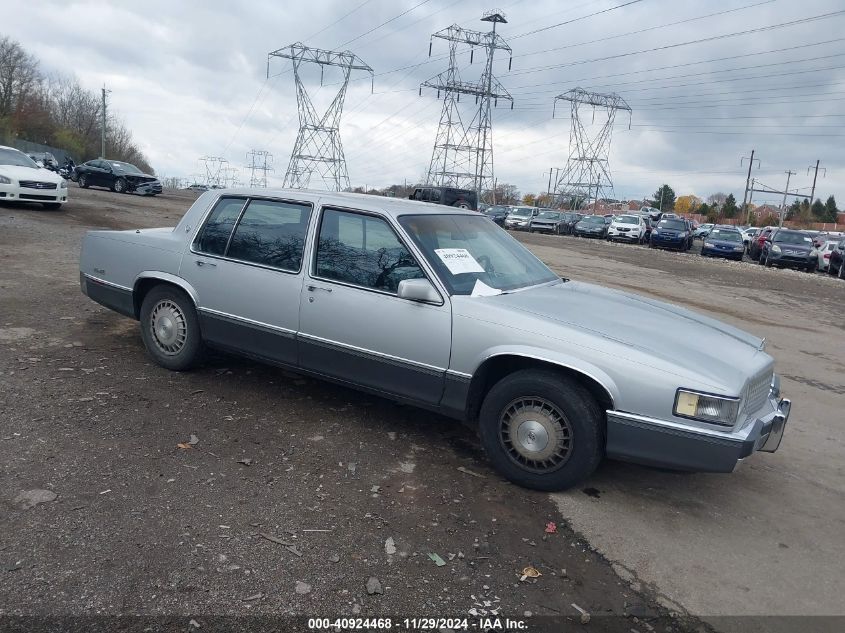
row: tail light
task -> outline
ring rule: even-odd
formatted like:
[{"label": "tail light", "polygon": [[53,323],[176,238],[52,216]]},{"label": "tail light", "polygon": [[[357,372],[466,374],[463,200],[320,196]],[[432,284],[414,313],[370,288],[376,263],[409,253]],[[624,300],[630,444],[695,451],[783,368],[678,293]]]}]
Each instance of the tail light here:
[{"label": "tail light", "polygon": [[823,259],[829,259],[830,257],[830,253],[824,253],[823,255]]}]

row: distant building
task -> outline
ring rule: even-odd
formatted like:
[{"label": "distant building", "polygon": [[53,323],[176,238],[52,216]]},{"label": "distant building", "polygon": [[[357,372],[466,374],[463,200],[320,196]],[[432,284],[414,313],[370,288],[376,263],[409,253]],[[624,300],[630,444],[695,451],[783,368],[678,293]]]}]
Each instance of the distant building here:
[{"label": "distant building", "polygon": [[779,216],[781,212],[781,208],[770,204],[764,204],[754,208],[750,213],[758,220],[765,218],[771,215]]}]

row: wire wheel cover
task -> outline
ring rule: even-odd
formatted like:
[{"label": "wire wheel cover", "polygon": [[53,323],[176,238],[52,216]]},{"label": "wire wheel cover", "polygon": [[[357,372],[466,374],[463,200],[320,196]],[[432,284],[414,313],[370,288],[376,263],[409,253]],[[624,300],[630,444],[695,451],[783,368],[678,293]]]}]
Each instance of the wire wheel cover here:
[{"label": "wire wheel cover", "polygon": [[539,473],[546,473],[557,470],[567,462],[572,453],[573,435],[569,422],[556,406],[549,401],[539,397],[520,397],[505,407],[500,417],[500,442],[509,458],[523,469]]},{"label": "wire wheel cover", "polygon": [[187,324],[184,314],[179,306],[168,298],[158,302],[152,310],[149,323],[153,341],[158,349],[164,354],[172,356],[178,354],[184,347],[187,337]]}]

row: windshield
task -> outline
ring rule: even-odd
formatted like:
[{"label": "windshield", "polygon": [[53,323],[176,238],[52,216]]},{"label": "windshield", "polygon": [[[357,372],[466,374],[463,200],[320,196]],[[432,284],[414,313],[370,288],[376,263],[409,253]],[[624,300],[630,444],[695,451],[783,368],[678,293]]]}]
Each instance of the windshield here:
[{"label": "windshield", "polygon": [[775,236],[773,241],[777,243],[798,244],[808,244],[812,242],[811,238],[803,233],[779,231]]},{"label": "windshield", "polygon": [[489,221],[476,216],[460,215],[427,215],[402,216],[398,219],[400,223],[431,264],[453,295],[470,295],[476,287],[477,281],[491,288],[506,291],[558,280],[557,276],[516,240]]},{"label": "windshield", "polygon": [[580,221],[587,224],[604,225],[605,221],[604,217],[600,216],[587,216]]},{"label": "windshield", "polygon": [[561,219],[561,213],[552,211],[545,211],[540,213],[537,217],[540,219],[544,219],[557,220]]},{"label": "windshield", "polygon": [[615,222],[625,224],[639,224],[639,217],[635,216],[623,216],[616,217]]},{"label": "windshield", "polygon": [[739,232],[731,230],[727,230],[713,229],[709,234],[708,239],[727,241],[735,242],[739,242],[743,239]]},{"label": "windshield", "polygon": [[109,161],[109,163],[114,169],[122,171],[126,173],[139,174],[143,173],[135,166],[131,164],[123,162],[115,161]]},{"label": "windshield", "polygon": [[509,214],[516,217],[528,217],[532,216],[533,212],[533,208],[529,207],[528,208],[524,207],[517,207]]},{"label": "windshield", "polygon": [[34,168],[38,169],[38,165],[28,156],[16,150],[10,149],[0,149],[0,165],[18,166]]},{"label": "windshield", "polygon": [[686,230],[686,226],[684,222],[680,220],[668,219],[659,221],[658,228],[665,229],[676,230],[681,231]]}]

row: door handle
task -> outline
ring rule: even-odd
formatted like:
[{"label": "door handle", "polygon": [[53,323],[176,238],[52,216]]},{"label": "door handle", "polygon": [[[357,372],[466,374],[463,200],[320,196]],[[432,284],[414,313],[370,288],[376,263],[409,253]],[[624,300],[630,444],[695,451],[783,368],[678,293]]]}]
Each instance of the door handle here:
[{"label": "door handle", "polygon": [[318,290],[330,293],[332,292],[332,288],[328,288],[320,287],[312,285],[308,285],[307,288],[308,291],[313,292]]},{"label": "door handle", "polygon": [[211,267],[217,267],[216,263],[208,262],[201,260],[195,260],[196,265],[200,267],[206,266],[207,265]]}]

